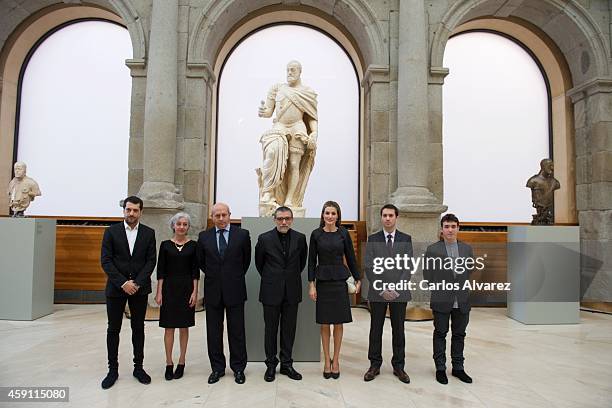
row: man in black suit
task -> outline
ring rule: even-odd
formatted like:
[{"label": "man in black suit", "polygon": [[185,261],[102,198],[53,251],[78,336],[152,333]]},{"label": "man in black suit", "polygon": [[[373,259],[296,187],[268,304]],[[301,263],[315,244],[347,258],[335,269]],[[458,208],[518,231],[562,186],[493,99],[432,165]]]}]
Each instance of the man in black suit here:
[{"label": "man in black suit", "polygon": [[294,380],[301,380],[302,376],[293,368],[292,351],[295,337],[297,318],[298,306],[302,299],[302,289],[301,274],[306,264],[308,250],[305,235],[292,229],[293,215],[291,208],[281,206],[274,212],[275,228],[259,236],[255,251],[255,261],[257,269],[261,276],[259,299],[263,305],[265,328],[265,348],[267,369],[264,376],[265,381],[270,382],[275,380],[276,367],[279,361],[277,357],[278,328],[280,323],[280,361],[281,365],[280,373],[285,375]]},{"label": "man in black suit", "polygon": [[108,322],[107,335],[107,347],[109,371],[101,385],[103,389],[108,389],[114,384],[118,377],[118,349],[122,322],[126,301],[129,305],[132,336],[134,369],[133,374],[142,384],[149,384],[152,378],[143,370],[144,348],[144,321],[146,312],[148,295],[151,291],[150,277],[156,265],[156,243],[154,230],[138,222],[142,214],[143,202],[139,197],[131,196],[124,200],[124,221],[110,226],[105,231],[102,242],[101,253],[101,264],[104,271],[107,275],[107,282],[105,291]]},{"label": "man in black suit", "polygon": [[431,295],[430,304],[434,318],[433,347],[433,357],[436,367],[436,380],[442,384],[448,384],[448,379],[446,373],[446,335],[449,329],[449,319],[452,331],[451,344],[452,375],[467,383],[471,383],[472,379],[464,370],[464,344],[471,306],[469,300],[469,290],[463,287],[470,274],[470,269],[465,266],[465,259],[473,259],[473,251],[471,246],[463,242],[457,240],[459,228],[459,220],[455,215],[448,213],[441,218],[441,232],[443,239],[429,246],[426,251],[423,272],[424,278],[432,285],[446,284],[448,287],[435,287],[430,290]]},{"label": "man in black suit", "polygon": [[236,226],[230,226],[230,210],[228,204],[217,203],[212,206],[211,216],[215,226],[200,233],[197,244],[199,267],[204,273],[204,301],[206,308],[207,345],[212,371],[208,379],[209,384],[215,383],[225,374],[226,360],[223,351],[223,332],[224,312],[227,317],[228,338],[230,351],[230,368],[234,371],[235,383],[242,384],[246,381],[244,372],[247,362],[247,357],[244,314],[244,304],[247,299],[245,276],[251,262],[251,244],[249,231]]},{"label": "man in black suit", "polygon": [[[407,256],[412,259],[413,251],[411,236],[395,229],[399,211],[397,207],[391,204],[386,204],[381,209],[382,230],[369,236],[366,248],[366,272],[370,286],[368,292],[368,296],[371,319],[368,356],[371,365],[364,375],[364,381],[370,381],[380,374],[380,368],[383,362],[382,353],[382,337],[387,308],[389,308],[392,328],[392,341],[393,355],[391,361],[394,375],[404,383],[410,383],[409,375],[404,371],[405,359],[405,341],[404,326],[407,303],[411,298],[410,291],[406,288],[399,290],[389,288],[388,284],[407,283],[411,277],[411,268],[385,268],[382,273],[375,273],[374,268],[375,259],[395,258]],[[388,285],[383,287],[383,283]]]}]

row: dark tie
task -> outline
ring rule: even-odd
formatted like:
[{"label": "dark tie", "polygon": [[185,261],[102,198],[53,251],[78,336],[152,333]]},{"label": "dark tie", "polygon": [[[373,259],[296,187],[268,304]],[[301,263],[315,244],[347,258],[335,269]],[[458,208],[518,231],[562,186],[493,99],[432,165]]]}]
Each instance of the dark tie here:
[{"label": "dark tie", "polygon": [[393,247],[392,235],[388,233],[387,238],[386,246],[389,252],[391,252]]},{"label": "dark tie", "polygon": [[223,257],[226,249],[227,249],[227,242],[224,235],[225,229],[220,229],[218,230],[219,236],[219,252],[221,257]]}]

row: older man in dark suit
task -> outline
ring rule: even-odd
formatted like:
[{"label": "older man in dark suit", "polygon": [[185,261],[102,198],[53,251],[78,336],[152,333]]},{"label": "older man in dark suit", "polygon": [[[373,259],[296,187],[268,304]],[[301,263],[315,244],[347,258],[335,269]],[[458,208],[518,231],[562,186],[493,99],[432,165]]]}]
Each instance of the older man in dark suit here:
[{"label": "older man in dark suit", "polygon": [[390,314],[392,330],[392,343],[393,353],[391,361],[394,375],[404,383],[410,383],[410,378],[404,369],[405,363],[405,339],[404,326],[407,303],[411,298],[410,292],[407,288],[398,290],[392,289],[388,286],[409,281],[411,277],[411,268],[387,268],[380,274],[374,273],[373,267],[376,258],[381,259],[403,257],[407,256],[411,259],[413,255],[412,241],[411,236],[396,229],[396,224],[399,213],[398,208],[391,204],[385,204],[381,209],[381,221],[383,225],[383,230],[369,236],[366,248],[366,272],[370,286],[368,292],[368,297],[371,319],[368,356],[370,363],[370,367],[364,375],[364,381],[370,381],[380,374],[380,368],[383,362],[382,353],[382,337],[387,308],[390,310]]},{"label": "older man in dark suit", "polygon": [[217,203],[212,206],[211,216],[215,226],[200,233],[198,240],[198,259],[200,268],[204,273],[204,301],[206,308],[207,345],[212,371],[208,379],[209,384],[216,383],[225,374],[226,360],[223,351],[223,331],[224,313],[227,318],[228,337],[230,352],[230,368],[234,371],[235,383],[242,384],[246,381],[244,372],[247,362],[247,356],[244,315],[244,304],[247,299],[245,276],[251,261],[251,244],[249,231],[236,226],[230,226],[230,209],[226,203]]},{"label": "older man in dark suit", "polygon": [[257,269],[261,276],[259,299],[263,306],[265,326],[265,348],[267,369],[264,376],[265,381],[270,382],[275,380],[276,367],[279,361],[277,357],[278,329],[280,322],[280,361],[281,365],[280,373],[294,380],[301,380],[302,376],[293,368],[292,352],[296,330],[298,306],[302,299],[302,289],[301,274],[306,264],[308,252],[305,235],[292,229],[293,215],[291,208],[281,206],[274,212],[275,228],[259,236],[255,251],[255,261]]},{"label": "older man in dark suit", "polygon": [[151,291],[151,284],[150,277],[156,265],[156,243],[154,230],[138,222],[142,214],[143,203],[141,199],[135,196],[130,196],[123,201],[124,221],[110,226],[105,231],[103,238],[101,250],[101,265],[108,278],[105,291],[108,321],[107,336],[107,347],[109,371],[101,385],[103,389],[107,389],[114,385],[118,377],[118,350],[121,326],[126,303],[129,305],[134,357],[134,369],[133,374],[141,383],[146,384],[151,383],[151,377],[143,370],[144,348],[144,321],[146,312],[148,295]]},{"label": "older man in dark suit", "polygon": [[441,218],[441,232],[443,239],[429,246],[426,251],[423,272],[424,278],[432,285],[446,284],[447,287],[435,287],[431,292],[430,306],[433,312],[434,320],[433,347],[433,357],[436,368],[436,380],[442,384],[448,384],[448,379],[446,373],[446,336],[448,332],[450,323],[452,332],[451,345],[452,375],[467,383],[471,383],[472,379],[464,370],[464,344],[471,306],[469,300],[469,290],[462,288],[469,277],[470,269],[465,267],[465,259],[474,259],[472,246],[457,240],[459,228],[459,220],[455,215],[448,213]]}]

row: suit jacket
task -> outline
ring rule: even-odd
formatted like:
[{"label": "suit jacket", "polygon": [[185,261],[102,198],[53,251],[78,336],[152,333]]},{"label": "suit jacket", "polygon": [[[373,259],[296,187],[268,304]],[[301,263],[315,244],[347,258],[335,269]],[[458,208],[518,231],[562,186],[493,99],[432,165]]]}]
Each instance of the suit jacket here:
[{"label": "suit jacket", "polygon": [[132,254],[130,254],[124,223],[120,222],[109,226],[104,233],[101,250],[101,265],[107,276],[107,282],[104,294],[108,297],[119,297],[128,296],[121,287],[127,280],[132,280],[141,288],[133,295],[145,295],[151,293],[151,282],[150,277],[156,265],[156,246],[155,233],[153,229],[140,223],[138,227],[137,235]]},{"label": "suit jacket", "polygon": [[[445,242],[442,240],[428,246],[425,256],[425,264],[423,270],[424,278],[431,283],[438,283],[444,281],[458,285],[459,290],[430,290],[431,295],[430,306],[432,310],[440,312],[448,313],[452,310],[455,297],[455,295],[460,309],[463,313],[469,312],[471,308],[469,297],[469,290],[463,288],[465,281],[469,279],[471,271],[467,270],[464,273],[455,275],[452,269],[444,269],[444,261],[449,257],[446,250]],[[473,250],[471,246],[461,241],[457,241],[458,245],[459,257],[462,258],[473,257]],[[441,260],[442,268],[440,268],[440,262],[432,260]]]},{"label": "suit jacket", "polygon": [[228,245],[222,258],[219,252],[217,242],[217,233],[214,227],[200,233],[197,244],[197,249],[199,268],[204,272],[204,303],[216,306],[234,306],[245,302],[247,298],[245,275],[248,270],[251,260],[251,244],[249,231],[236,226],[230,226]]},{"label": "suit jacket", "polygon": [[255,265],[261,277],[259,301],[266,305],[280,305],[283,301],[286,289],[287,297],[286,302],[290,304],[296,304],[302,301],[302,285],[301,274],[305,267],[308,253],[305,235],[292,229],[288,232],[290,241],[287,256],[282,253],[282,246],[276,229],[260,234],[255,250]]},{"label": "suit jacket", "polygon": [[[412,275],[411,271],[412,263],[409,269],[387,269],[381,274],[374,274],[373,267],[374,258],[383,257],[390,257],[394,258],[398,255],[402,256],[406,255],[411,258],[413,257],[413,249],[411,236],[396,229],[393,247],[390,252],[386,247],[386,237],[383,229],[369,236],[366,247],[366,273],[369,283],[368,296],[368,300],[372,302],[387,302],[380,294],[381,290],[375,290],[372,283],[376,280],[389,283],[398,283],[404,280],[410,281]],[[407,288],[403,291],[397,290],[400,295],[394,302],[406,302],[412,299],[410,292]]]}]

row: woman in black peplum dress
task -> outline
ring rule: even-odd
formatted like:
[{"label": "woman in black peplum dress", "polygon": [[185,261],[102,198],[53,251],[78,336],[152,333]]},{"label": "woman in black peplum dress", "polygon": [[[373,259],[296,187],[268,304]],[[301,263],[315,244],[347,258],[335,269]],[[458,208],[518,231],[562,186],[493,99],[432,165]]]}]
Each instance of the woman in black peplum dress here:
[{"label": "woman in black peplum dress", "polygon": [[[347,230],[340,225],[341,219],[341,211],[339,205],[333,201],[329,201],[324,204],[321,214],[320,227],[313,231],[310,238],[309,256],[308,261],[309,295],[312,300],[316,302],[316,322],[320,324],[320,328],[324,355],[324,378],[338,378],[340,373],[339,368],[339,360],[343,331],[343,323],[347,323],[352,321],[350,302],[346,280],[352,275],[356,283],[356,292],[360,290],[360,278],[353,246],[350,236]],[[333,332],[334,356],[330,359],[330,344],[331,332],[330,325],[334,325]],[[344,263],[345,258],[348,268]]]},{"label": "woman in black peplum dress", "polygon": [[[171,218],[170,225],[175,234],[171,240],[166,240],[161,243],[157,265],[157,275],[158,283],[156,297],[156,301],[160,306],[160,313],[159,326],[165,328],[164,340],[166,359],[166,367],[165,376],[166,380],[182,378],[184,372],[186,351],[189,334],[188,328],[195,325],[195,307],[197,299],[197,291],[200,272],[198,267],[196,251],[197,246],[195,241],[190,241],[187,235],[190,225],[190,216],[185,213],[178,213]],[[180,353],[179,362],[174,373],[172,356],[175,328],[179,328]]]}]

